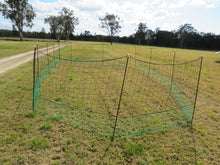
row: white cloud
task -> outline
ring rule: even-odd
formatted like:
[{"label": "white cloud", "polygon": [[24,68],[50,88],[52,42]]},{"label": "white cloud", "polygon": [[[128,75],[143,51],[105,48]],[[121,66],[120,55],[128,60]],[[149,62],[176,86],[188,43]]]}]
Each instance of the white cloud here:
[{"label": "white cloud", "polygon": [[187,5],[189,1],[190,0],[172,0],[172,2],[171,0],[168,6],[168,7],[173,9],[180,8],[181,8]]},{"label": "white cloud", "polygon": [[220,3],[220,0],[192,0],[191,3],[192,6],[202,6],[208,8],[213,8]]},{"label": "white cloud", "polygon": [[202,6],[206,5],[205,0],[192,0],[191,3],[191,5],[196,6]]},{"label": "white cloud", "polygon": [[201,6],[209,8],[213,8],[214,7],[220,3],[220,0],[153,0],[151,4],[153,7],[160,8],[174,8],[172,9],[184,7],[188,5],[189,6]]},{"label": "white cloud", "polygon": [[154,0],[151,4],[152,6],[161,8],[165,8],[169,5],[168,4],[166,0]]},{"label": "white cloud", "polygon": [[79,0],[81,1],[77,1],[75,5],[77,7],[81,10],[85,10],[92,11],[101,10],[99,9],[103,8],[104,4],[104,1],[96,0]]},{"label": "white cloud", "polygon": [[[152,29],[158,27],[160,27],[166,30],[174,29],[180,25],[187,22],[192,23],[191,20],[196,16],[195,11],[201,10],[204,8],[217,8],[220,4],[220,0],[152,0],[87,0],[57,0],[47,2],[46,0],[30,0],[29,2],[32,4],[37,15],[34,21],[34,26],[32,30],[40,31],[43,26],[48,33],[50,27],[46,24],[44,24],[44,18],[50,15],[57,15],[60,10],[65,7],[74,11],[74,15],[79,18],[80,24],[76,26],[76,30],[75,34],[78,34],[87,30],[94,34],[105,34],[99,27],[100,22],[98,17],[103,17],[106,12],[118,15],[122,21],[121,23],[122,27],[120,35],[129,35],[135,32],[135,30],[140,22],[147,23],[147,26]],[[3,19],[0,15],[0,24],[3,28]],[[189,13],[192,13],[189,19]],[[0,0],[2,2],[5,0]],[[188,7],[190,9],[188,12]],[[197,18],[196,20],[201,19]],[[184,20],[185,22],[181,22]]]}]

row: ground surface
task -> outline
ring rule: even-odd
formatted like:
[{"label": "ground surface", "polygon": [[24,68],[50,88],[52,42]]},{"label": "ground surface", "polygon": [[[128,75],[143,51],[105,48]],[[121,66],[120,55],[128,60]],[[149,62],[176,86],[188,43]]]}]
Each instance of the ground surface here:
[{"label": "ground surface", "polygon": [[[215,51],[203,51],[180,49],[176,49],[178,61],[195,59],[204,54],[204,60],[196,111],[193,123],[193,129],[189,126],[179,127],[133,137],[116,140],[112,143],[108,140],[97,135],[53,118],[34,114],[32,111],[32,93],[33,89],[32,78],[32,72],[33,65],[32,61],[23,64],[0,75],[0,164],[175,164],[194,164],[207,165],[212,164],[216,165],[220,164],[220,135],[219,137],[220,122],[220,55],[215,55]],[[135,48],[133,45],[113,44],[113,45],[103,49],[103,54],[105,58],[109,57],[126,56],[128,52],[133,55],[135,54]],[[85,50],[80,49],[80,46],[72,52],[74,53],[91,55],[92,52],[91,47],[95,47],[102,53],[102,47],[96,43],[90,43],[87,47],[91,49]],[[144,58],[150,48],[145,46],[136,47],[136,55]],[[153,47],[156,52],[156,50],[168,52],[169,51],[173,53],[174,49]],[[70,49],[66,47],[60,53],[65,55],[70,54]],[[86,42],[76,42],[81,44]]]},{"label": "ground surface", "polygon": [[50,46],[56,43],[56,41],[55,40],[37,39],[25,38],[24,41],[20,41],[19,38],[0,38],[0,58],[7,57],[22,53],[26,52],[31,51],[34,49],[34,45],[38,44],[37,43],[44,47]]},{"label": "ground surface", "polygon": [[[0,58],[0,74],[8,70],[16,67],[24,63],[33,59],[34,51],[30,51],[28,52],[27,52],[15,55],[8,57]],[[45,53],[46,54],[47,52],[50,53],[59,49],[58,45],[54,45],[56,46],[51,46],[47,48],[43,48],[38,51],[40,51]],[[65,45],[61,45],[60,48],[62,48],[68,45],[69,44],[63,44]]]}]

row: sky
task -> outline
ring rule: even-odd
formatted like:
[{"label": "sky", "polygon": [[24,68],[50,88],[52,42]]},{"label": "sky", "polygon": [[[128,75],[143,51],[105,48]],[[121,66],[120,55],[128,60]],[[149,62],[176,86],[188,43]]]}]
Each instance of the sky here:
[{"label": "sky", "polygon": [[[128,36],[136,32],[139,22],[146,23],[148,28],[154,30],[158,27],[162,30],[177,30],[179,26],[189,22],[197,31],[206,33],[211,32],[220,35],[220,0],[29,0],[28,2],[32,5],[37,16],[34,20],[34,25],[32,29],[24,28],[25,31],[29,30],[32,31],[41,31],[42,27],[49,33],[49,25],[44,23],[44,18],[45,18],[51,15],[58,15],[58,12],[64,7],[74,11],[74,15],[79,18],[79,25],[76,26],[74,34],[78,34],[82,33],[86,30],[93,34],[107,34],[99,26],[100,23],[99,18],[105,16],[106,13],[118,15],[121,21],[120,23],[122,27],[119,36]],[[0,29],[13,29],[10,20],[5,19],[0,12]],[[4,2],[4,0],[0,0],[0,2]]]}]

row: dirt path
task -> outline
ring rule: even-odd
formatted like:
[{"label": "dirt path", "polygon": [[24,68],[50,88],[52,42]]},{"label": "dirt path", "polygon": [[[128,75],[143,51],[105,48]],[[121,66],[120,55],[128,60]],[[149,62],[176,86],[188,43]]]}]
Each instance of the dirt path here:
[{"label": "dirt path", "polygon": [[[34,51],[31,51],[27,52],[20,54],[8,57],[2,58],[0,60],[0,74],[5,72],[10,69],[14,68],[20,65],[33,59],[33,57]],[[59,49],[58,45],[55,46],[53,47],[54,46],[48,47],[48,53],[50,53]],[[38,50],[40,50],[40,51],[45,53],[46,54],[47,52],[47,48],[43,48]],[[62,44],[64,45],[60,45],[60,49],[61,48],[68,46],[70,44]]]}]

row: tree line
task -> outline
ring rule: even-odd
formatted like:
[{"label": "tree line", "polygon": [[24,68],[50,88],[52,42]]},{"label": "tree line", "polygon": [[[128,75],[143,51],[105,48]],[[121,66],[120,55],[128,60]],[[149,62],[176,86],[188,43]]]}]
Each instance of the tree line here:
[{"label": "tree line", "polygon": [[[152,34],[146,38],[142,38],[140,41],[140,38],[136,36],[137,34],[135,33],[129,36],[122,36],[124,37],[116,36],[112,36],[112,41],[119,43],[133,44],[142,45],[148,45],[155,46],[170,47],[183,48],[198,49],[219,50],[220,48],[220,35],[216,35],[212,33],[202,33],[196,32],[190,33],[185,33],[184,32],[185,36],[180,36],[178,30],[174,31],[165,31],[157,29],[154,31],[151,30],[150,34]],[[78,35],[70,34],[69,38],[70,40],[87,41],[88,41],[111,42],[110,37],[105,35],[102,35],[92,34],[88,31],[84,31],[84,32]],[[34,31],[32,32],[28,31],[23,33],[24,37],[29,38],[52,39],[56,39],[55,35],[50,32],[48,33],[47,34],[43,28],[40,32]],[[10,30],[0,29],[0,37],[19,37],[19,34],[17,30]],[[61,39],[64,40],[66,39],[64,35]]]},{"label": "tree line", "polygon": [[121,29],[119,16],[112,14],[106,13],[104,17],[99,18],[100,22],[99,26],[107,33],[107,36],[101,35],[92,34],[88,31],[85,30],[84,32],[78,35],[74,35],[75,26],[79,24],[79,18],[75,16],[73,11],[63,7],[61,11],[56,16],[52,15],[44,19],[44,24],[49,24],[50,28],[50,32],[46,33],[44,28],[39,32],[34,31],[32,32],[29,31],[25,32],[23,30],[24,26],[32,28],[33,24],[33,20],[36,16],[32,6],[28,2],[28,0],[5,0],[4,3],[0,3],[0,11],[5,18],[11,20],[12,24],[12,30],[8,30],[0,29],[0,37],[20,37],[21,42],[23,39],[23,37],[34,38],[57,39],[58,43],[60,39],[69,40],[97,41],[111,42],[110,43],[114,42],[131,44],[146,45],[160,46],[169,47],[190,48],[195,49],[220,49],[220,35],[216,35],[213,33],[207,33],[199,32],[190,24],[186,24],[179,26],[178,30],[168,31],[160,30],[159,27],[154,30],[148,28],[146,23],[140,22],[136,30],[133,35],[121,37],[117,36]]}]

